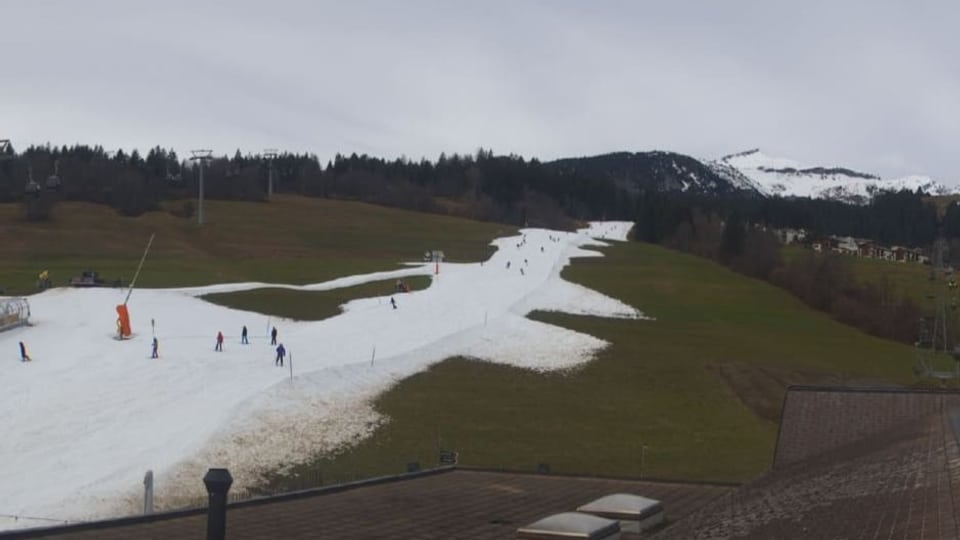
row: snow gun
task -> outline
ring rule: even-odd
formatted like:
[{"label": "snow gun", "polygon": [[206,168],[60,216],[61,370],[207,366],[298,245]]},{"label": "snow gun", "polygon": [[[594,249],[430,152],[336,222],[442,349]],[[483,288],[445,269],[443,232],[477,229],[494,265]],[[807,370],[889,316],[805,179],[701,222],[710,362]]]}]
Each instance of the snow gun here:
[{"label": "snow gun", "polygon": [[136,272],[128,290],[124,303],[116,306],[116,311],[118,315],[117,324],[119,339],[126,339],[131,337],[132,335],[129,313],[127,305],[138,277],[141,271],[147,255],[155,236],[155,233],[151,235]]}]

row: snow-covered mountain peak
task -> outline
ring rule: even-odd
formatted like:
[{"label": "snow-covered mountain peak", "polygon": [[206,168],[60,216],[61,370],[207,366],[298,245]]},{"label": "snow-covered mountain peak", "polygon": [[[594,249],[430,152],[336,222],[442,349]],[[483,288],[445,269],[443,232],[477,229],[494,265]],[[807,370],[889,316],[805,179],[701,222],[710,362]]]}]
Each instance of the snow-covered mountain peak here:
[{"label": "snow-covered mountain peak", "polygon": [[707,165],[720,175],[736,184],[742,184],[745,178],[755,185],[757,190],[768,196],[801,197],[832,199],[861,204],[866,202],[875,194],[883,191],[920,190],[932,194],[956,193],[956,189],[952,189],[926,176],[914,175],[900,178],[884,179],[876,175],[841,167],[805,166],[794,160],[766,155],[757,148],[721,157],[714,161],[708,161]]}]

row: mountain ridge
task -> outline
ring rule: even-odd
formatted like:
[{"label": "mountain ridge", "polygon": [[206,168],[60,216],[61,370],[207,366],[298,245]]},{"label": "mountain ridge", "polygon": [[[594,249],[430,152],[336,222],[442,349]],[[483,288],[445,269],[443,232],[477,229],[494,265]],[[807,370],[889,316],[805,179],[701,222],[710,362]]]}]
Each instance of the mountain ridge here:
[{"label": "mountain ridge", "polygon": [[733,171],[729,173],[735,180],[720,174],[702,161],[687,155],[669,151],[655,150],[644,152],[613,152],[591,156],[564,158],[548,162],[544,165],[561,175],[575,175],[612,180],[615,185],[632,193],[649,190],[725,196],[732,195],[759,196],[758,187],[745,177],[737,177]]},{"label": "mountain ridge", "polygon": [[749,178],[763,196],[804,197],[836,200],[857,204],[865,204],[878,192],[907,190],[914,191],[919,190],[933,195],[958,194],[957,188],[951,188],[927,176],[915,175],[886,179],[876,175],[838,166],[819,166],[805,167],[793,160],[765,155],[759,148],[755,148],[723,156],[718,159],[705,161],[706,165],[731,182],[743,181],[738,176]]},{"label": "mountain ridge", "polygon": [[712,159],[698,159],[681,153],[659,150],[639,152],[620,151],[588,156],[563,158],[543,163],[559,175],[575,175],[612,181],[617,187],[632,193],[645,191],[676,192],[701,195],[767,197],[804,197],[833,200],[855,204],[866,204],[876,194],[889,191],[918,190],[933,195],[960,193],[956,188],[951,188],[927,176],[916,175],[885,179],[878,175],[841,166],[805,166],[791,159],[766,155],[758,147]]}]

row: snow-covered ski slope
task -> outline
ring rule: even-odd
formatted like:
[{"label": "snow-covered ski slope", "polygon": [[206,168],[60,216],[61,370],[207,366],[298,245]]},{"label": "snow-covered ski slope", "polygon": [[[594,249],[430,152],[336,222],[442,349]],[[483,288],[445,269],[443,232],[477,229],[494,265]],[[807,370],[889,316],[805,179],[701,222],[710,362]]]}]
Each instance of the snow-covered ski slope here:
[{"label": "snow-covered ski slope", "polygon": [[[210,467],[230,467],[238,490],[255,481],[259,473],[303,460],[315,449],[331,449],[360,440],[383,421],[370,406],[370,400],[392,384],[450,356],[461,355],[535,369],[565,369],[587,361],[607,343],[590,336],[524,318],[531,310],[540,309],[616,317],[643,317],[639,311],[619,301],[561,279],[559,273],[572,257],[600,255],[583,247],[626,238],[631,223],[605,222],[575,233],[526,228],[521,235],[496,240],[497,252],[483,264],[444,264],[427,290],[394,295],[399,308],[392,309],[389,295],[349,302],[343,314],[323,321],[298,322],[217,306],[197,297],[206,293],[263,287],[254,283],[178,289],[133,290],[129,305],[135,337],[125,341],[114,340],[115,305],[122,302],[126,291],[111,289],[55,289],[30,297],[33,325],[0,334],[0,514],[19,518],[0,517],[0,529],[51,525],[40,518],[76,521],[136,512],[142,507],[143,473],[154,470],[157,506],[169,507],[203,500],[202,474]],[[434,275],[434,264],[420,264],[396,271],[350,277],[294,289],[319,290],[417,274]],[[267,329],[274,325],[292,359],[294,369],[275,367]],[[160,359],[150,359],[151,319],[156,322]],[[18,341],[25,342],[33,362],[19,362]],[[213,351],[218,330],[226,335],[223,353]],[[252,343],[240,345],[241,326],[247,325]]]}]

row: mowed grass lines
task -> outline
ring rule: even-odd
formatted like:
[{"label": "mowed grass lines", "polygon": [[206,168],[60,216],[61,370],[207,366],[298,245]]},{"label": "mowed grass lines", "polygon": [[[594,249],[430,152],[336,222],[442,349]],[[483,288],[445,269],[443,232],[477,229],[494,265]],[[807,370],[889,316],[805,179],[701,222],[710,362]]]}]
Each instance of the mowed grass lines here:
[{"label": "mowed grass lines", "polygon": [[[734,481],[750,480],[769,468],[776,432],[775,421],[759,417],[742,398],[752,390],[781,396],[786,382],[823,379],[910,384],[911,348],[868,336],[809,309],[785,292],[765,283],[741,276],[702,259],[643,244],[621,243],[606,249],[607,258],[576,259],[564,277],[630,303],[657,320],[616,320],[538,312],[534,318],[603,338],[613,344],[594,361],[570,373],[543,374],[467,359],[450,359],[395,386],[375,403],[391,420],[370,439],[338,456],[322,457],[294,472],[302,477],[315,477],[318,469],[326,482],[400,472],[406,463],[417,460],[423,467],[437,465],[437,448],[458,450],[462,465],[532,470],[540,463],[548,463],[554,472]],[[739,372],[763,371],[780,377],[755,377],[747,383],[771,388],[731,388],[718,373],[726,366],[736,366]],[[277,480],[279,484],[298,485],[290,478]]]},{"label": "mowed grass lines", "polygon": [[[380,280],[355,286],[321,291],[303,291],[281,288],[264,288],[245,291],[204,295],[203,299],[226,307],[256,312],[266,315],[306,321],[315,321],[325,319],[342,313],[341,306],[351,300],[395,294],[396,280]],[[412,276],[403,279],[411,291],[426,289],[431,283],[430,276]]]},{"label": "mowed grass lines", "polygon": [[301,284],[318,282],[349,275],[396,268],[401,262],[422,260],[425,250],[441,249],[450,261],[477,261],[486,258],[493,250],[488,243],[496,237],[514,234],[516,229],[502,225],[388,208],[361,203],[291,196],[277,196],[272,203],[208,201],[205,206],[206,225],[198,226],[195,219],[178,218],[167,212],[152,212],[136,218],[121,217],[105,206],[82,203],[63,203],[57,206],[53,222],[27,223],[21,220],[22,209],[16,204],[0,204],[0,244],[5,252],[0,264],[0,286],[10,294],[32,293],[38,272],[49,269],[55,285],[64,285],[70,277],[89,267],[112,281],[115,277],[130,281],[151,233],[158,234],[137,285],[148,287],[181,286],[243,281]]}]

